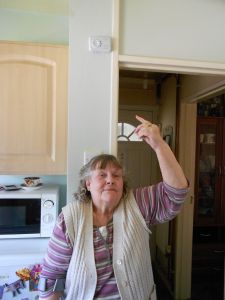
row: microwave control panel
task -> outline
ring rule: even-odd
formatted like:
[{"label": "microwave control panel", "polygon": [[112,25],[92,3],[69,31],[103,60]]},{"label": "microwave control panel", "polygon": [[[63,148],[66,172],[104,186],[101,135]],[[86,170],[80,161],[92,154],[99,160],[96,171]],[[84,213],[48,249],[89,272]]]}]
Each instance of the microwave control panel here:
[{"label": "microwave control panel", "polygon": [[50,237],[52,233],[58,214],[58,198],[56,194],[52,194],[46,195],[46,194],[42,197],[41,214],[41,237]]}]

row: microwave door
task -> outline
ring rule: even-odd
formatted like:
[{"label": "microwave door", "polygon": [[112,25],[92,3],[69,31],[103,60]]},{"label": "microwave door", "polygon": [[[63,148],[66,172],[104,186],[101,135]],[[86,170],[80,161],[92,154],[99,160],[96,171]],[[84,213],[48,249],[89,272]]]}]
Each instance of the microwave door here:
[{"label": "microwave door", "polygon": [[40,236],[40,228],[41,206],[40,208],[41,203],[40,199],[29,199],[0,199],[0,234],[2,238],[7,237],[11,237],[11,238],[23,235],[27,235],[35,237],[36,236]]}]

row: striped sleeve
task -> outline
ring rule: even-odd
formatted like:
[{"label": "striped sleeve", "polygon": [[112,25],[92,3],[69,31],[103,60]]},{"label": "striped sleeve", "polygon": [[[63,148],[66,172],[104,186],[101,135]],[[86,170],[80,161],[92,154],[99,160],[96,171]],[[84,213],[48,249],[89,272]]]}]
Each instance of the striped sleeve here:
[{"label": "striped sleeve", "polygon": [[57,279],[65,278],[67,270],[69,265],[73,250],[70,244],[70,242],[66,234],[65,224],[62,212],[59,216],[56,224],[53,231],[52,236],[49,242],[46,255],[45,255],[40,276],[41,277],[47,278],[47,289],[45,292],[39,291],[39,295],[43,298],[49,297],[53,292],[52,292],[55,281]]},{"label": "striped sleeve", "polygon": [[182,205],[185,200],[186,196],[187,196],[188,188],[178,189],[170,186],[164,182],[159,183],[151,186],[138,188],[133,191],[135,198],[143,216],[147,224],[147,225],[151,225],[161,223],[168,221],[172,219],[181,211]]}]

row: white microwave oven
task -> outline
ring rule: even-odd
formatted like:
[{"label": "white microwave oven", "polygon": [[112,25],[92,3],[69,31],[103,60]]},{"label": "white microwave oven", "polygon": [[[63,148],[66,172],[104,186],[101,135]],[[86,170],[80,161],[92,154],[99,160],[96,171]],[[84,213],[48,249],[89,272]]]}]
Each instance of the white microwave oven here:
[{"label": "white microwave oven", "polygon": [[21,189],[16,191],[0,191],[0,239],[27,238],[50,237],[52,233],[58,214],[59,190],[58,186],[47,186],[43,185],[41,188],[37,189],[25,190]]}]

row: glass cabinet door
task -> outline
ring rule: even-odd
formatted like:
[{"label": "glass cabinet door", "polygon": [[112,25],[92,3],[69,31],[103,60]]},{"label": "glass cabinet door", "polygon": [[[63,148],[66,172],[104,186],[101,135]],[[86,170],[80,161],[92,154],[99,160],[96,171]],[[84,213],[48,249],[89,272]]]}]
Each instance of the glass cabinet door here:
[{"label": "glass cabinet door", "polygon": [[197,141],[196,170],[197,174],[196,175],[197,180],[196,195],[195,222],[199,225],[203,225],[216,223],[217,221],[219,206],[219,200],[216,196],[216,191],[218,183],[217,181],[218,177],[218,167],[217,169],[218,159],[217,144],[219,140],[218,131],[218,123],[216,119],[210,118],[199,118],[197,126]]}]

